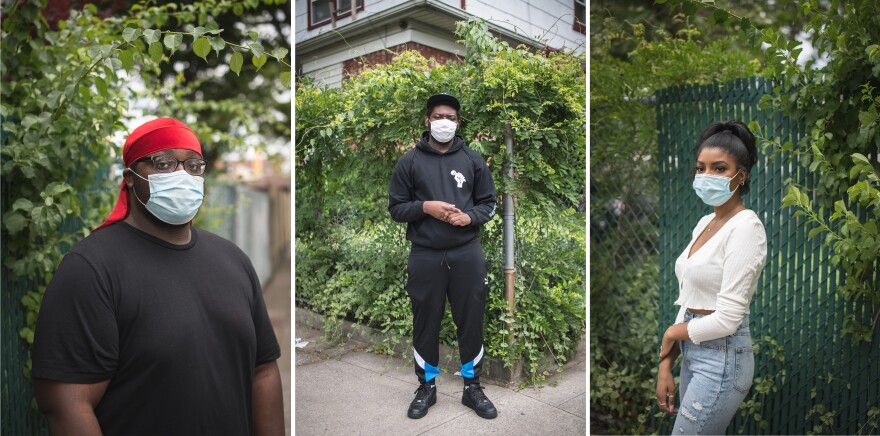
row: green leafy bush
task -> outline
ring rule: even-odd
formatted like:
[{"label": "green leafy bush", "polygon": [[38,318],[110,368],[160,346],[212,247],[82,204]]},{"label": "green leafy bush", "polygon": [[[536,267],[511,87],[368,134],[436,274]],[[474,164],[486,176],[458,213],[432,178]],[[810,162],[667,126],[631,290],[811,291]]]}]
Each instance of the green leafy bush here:
[{"label": "green leafy bush", "polygon": [[[500,269],[502,261],[500,220],[496,219],[486,225],[482,241],[490,267],[490,294],[485,320],[486,355],[512,366],[522,358],[525,373],[532,380],[542,379],[540,369],[546,365],[548,353],[552,364],[564,364],[571,355],[583,333],[585,320],[583,223],[576,212],[569,208],[554,219],[529,215],[521,216],[518,237],[521,242],[516,301],[517,310],[513,333],[516,343],[510,344],[511,332],[506,330],[507,304],[503,297],[503,285]],[[385,219],[375,222],[365,222],[360,228],[341,224],[331,225],[324,234],[309,233],[298,236],[295,244],[296,268],[296,297],[298,302],[328,316],[331,337],[338,333],[333,318],[346,318],[375,328],[389,335],[378,348],[388,351],[412,332],[412,318],[410,302],[406,292],[406,265],[410,245],[405,239],[405,225]],[[442,344],[454,345],[456,336],[448,306],[440,334]]]}]

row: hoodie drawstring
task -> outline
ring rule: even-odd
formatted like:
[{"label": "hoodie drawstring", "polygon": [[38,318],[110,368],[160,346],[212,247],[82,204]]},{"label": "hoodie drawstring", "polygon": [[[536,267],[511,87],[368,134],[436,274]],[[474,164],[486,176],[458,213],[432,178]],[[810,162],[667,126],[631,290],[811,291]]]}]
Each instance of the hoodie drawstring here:
[{"label": "hoodie drawstring", "polygon": [[443,259],[442,259],[440,264],[442,265],[445,262],[447,266],[448,269],[451,269],[451,267],[446,257],[446,250],[442,250],[443,255]]}]

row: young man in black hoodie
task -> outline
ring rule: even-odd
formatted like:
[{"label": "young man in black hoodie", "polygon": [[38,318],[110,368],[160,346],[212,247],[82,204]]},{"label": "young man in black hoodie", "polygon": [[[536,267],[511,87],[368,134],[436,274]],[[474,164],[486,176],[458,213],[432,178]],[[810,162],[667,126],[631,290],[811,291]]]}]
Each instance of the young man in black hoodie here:
[{"label": "young man in black hoodie", "polygon": [[413,337],[415,369],[420,385],[408,410],[408,417],[417,419],[426,415],[429,407],[436,402],[435,378],[439,373],[439,330],[448,297],[457,331],[464,388],[462,403],[471,408],[481,417],[490,419],[497,416],[497,411],[479,384],[483,355],[483,318],[488,290],[487,265],[479,240],[479,227],[493,218],[496,206],[496,192],[491,172],[480,155],[464,145],[463,137],[454,134],[460,125],[460,102],[449,94],[435,94],[428,99],[425,124],[430,130],[423,132],[419,143],[399,160],[392,175],[389,190],[389,211],[394,221],[407,223],[407,238],[412,244],[407,270],[408,274],[407,291],[411,300],[414,320]]}]

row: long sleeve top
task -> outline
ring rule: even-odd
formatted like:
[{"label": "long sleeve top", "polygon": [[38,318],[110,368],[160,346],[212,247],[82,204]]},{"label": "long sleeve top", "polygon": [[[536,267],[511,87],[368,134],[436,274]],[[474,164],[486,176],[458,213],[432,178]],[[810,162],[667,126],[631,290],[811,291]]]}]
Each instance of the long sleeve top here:
[{"label": "long sleeve top", "polygon": [[688,333],[692,342],[698,344],[704,341],[724,337],[734,333],[749,310],[749,305],[754,294],[767,257],[767,244],[765,228],[755,213],[747,209],[738,213],[726,223],[702,246],[690,256],[688,255],[694,242],[714,216],[714,213],[703,217],[693,231],[691,241],[676,260],[675,271],[680,286],[678,298],[674,304],[682,306],[676,322],[682,322],[685,309],[716,310],[712,314],[688,322]]}]

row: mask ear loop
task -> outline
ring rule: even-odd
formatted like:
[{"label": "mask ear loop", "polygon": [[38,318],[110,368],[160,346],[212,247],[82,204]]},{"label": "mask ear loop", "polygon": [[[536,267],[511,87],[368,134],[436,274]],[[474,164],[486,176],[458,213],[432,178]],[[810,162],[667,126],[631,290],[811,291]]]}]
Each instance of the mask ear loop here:
[{"label": "mask ear loop", "polygon": [[[136,189],[132,184],[131,190],[134,194],[135,197],[139,203],[146,207],[146,204],[142,201],[140,199],[138,195],[137,194]],[[149,182],[149,180],[143,177],[136,172],[130,167],[129,168],[125,168],[130,171],[141,179]]]},{"label": "mask ear loop", "polygon": [[[744,184],[745,180],[743,180],[735,187],[733,191],[729,191],[732,193],[736,192],[740,186],[744,186]],[[732,180],[741,172],[741,169],[737,171],[737,172],[734,176],[729,179]]]}]

